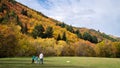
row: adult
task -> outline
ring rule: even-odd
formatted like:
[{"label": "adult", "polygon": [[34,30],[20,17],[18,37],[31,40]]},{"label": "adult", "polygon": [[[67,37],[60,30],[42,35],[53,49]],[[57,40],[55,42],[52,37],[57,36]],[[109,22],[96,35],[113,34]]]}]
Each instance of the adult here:
[{"label": "adult", "polygon": [[44,57],[43,53],[40,53],[39,57],[40,59],[40,63],[44,64],[43,63],[43,57]]}]

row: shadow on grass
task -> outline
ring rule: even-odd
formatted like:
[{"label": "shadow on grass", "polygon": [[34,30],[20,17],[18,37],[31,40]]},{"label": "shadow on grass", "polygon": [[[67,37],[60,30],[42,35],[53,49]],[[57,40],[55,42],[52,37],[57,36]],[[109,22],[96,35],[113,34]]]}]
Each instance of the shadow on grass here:
[{"label": "shadow on grass", "polygon": [[81,66],[67,65],[61,65],[47,64],[42,64],[28,63],[0,63],[0,68],[8,68],[6,67],[15,68],[90,68],[85,66]]},{"label": "shadow on grass", "polygon": [[79,66],[75,65],[67,65],[63,63],[64,64],[57,64],[53,62],[55,61],[49,60],[44,60],[45,63],[43,64],[31,63],[31,60],[1,60],[0,63],[0,68],[91,68],[93,67],[81,66],[77,65]]}]

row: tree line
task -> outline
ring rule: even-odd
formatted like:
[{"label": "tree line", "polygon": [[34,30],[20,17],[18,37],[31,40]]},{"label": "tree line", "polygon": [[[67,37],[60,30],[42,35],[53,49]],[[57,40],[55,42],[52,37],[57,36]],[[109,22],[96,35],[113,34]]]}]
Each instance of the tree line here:
[{"label": "tree line", "polygon": [[[92,36],[90,33],[86,32],[85,31],[83,35],[82,35],[79,29],[75,30],[74,29],[71,25],[68,25],[64,23],[56,23],[56,25],[62,27],[62,28],[66,28],[67,30],[77,35],[78,38],[82,39],[87,40],[93,43],[98,43],[98,40],[96,36]],[[58,35],[58,37],[59,37],[59,36]]]}]

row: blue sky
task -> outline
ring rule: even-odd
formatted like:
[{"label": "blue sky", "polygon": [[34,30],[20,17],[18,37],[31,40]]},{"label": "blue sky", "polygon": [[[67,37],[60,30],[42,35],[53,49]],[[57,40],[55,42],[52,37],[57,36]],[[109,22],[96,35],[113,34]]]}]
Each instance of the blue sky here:
[{"label": "blue sky", "polygon": [[62,22],[64,22],[70,25],[72,25],[78,27],[85,27],[91,29],[100,30],[101,32],[105,32],[105,33],[120,37],[120,0],[15,0],[29,7],[41,12],[46,15],[53,18],[58,20]]}]

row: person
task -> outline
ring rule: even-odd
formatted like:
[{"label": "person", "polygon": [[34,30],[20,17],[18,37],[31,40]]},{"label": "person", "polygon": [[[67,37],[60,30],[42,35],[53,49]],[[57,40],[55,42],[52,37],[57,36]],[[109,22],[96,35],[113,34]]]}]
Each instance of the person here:
[{"label": "person", "polygon": [[32,63],[34,63],[35,56],[32,56]]},{"label": "person", "polygon": [[43,63],[43,57],[44,57],[43,53],[40,53],[39,57],[40,59],[40,63],[44,64]]},{"label": "person", "polygon": [[38,63],[38,57],[37,55],[34,59],[35,63]]}]

